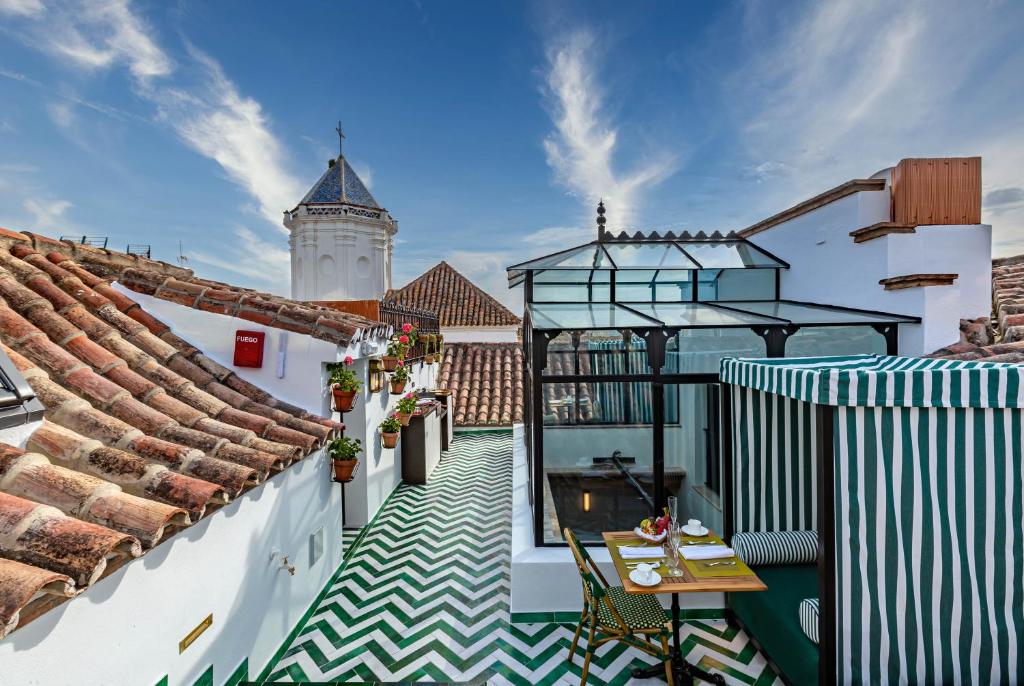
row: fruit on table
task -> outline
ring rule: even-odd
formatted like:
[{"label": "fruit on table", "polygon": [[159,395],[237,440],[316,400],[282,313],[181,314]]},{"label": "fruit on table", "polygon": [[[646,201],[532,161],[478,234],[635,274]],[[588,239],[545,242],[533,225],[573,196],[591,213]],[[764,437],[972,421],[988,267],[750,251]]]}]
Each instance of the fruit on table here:
[{"label": "fruit on table", "polygon": [[640,530],[646,534],[657,536],[667,531],[671,523],[671,518],[669,514],[668,508],[665,508],[663,515],[655,519],[646,518],[640,522]]}]

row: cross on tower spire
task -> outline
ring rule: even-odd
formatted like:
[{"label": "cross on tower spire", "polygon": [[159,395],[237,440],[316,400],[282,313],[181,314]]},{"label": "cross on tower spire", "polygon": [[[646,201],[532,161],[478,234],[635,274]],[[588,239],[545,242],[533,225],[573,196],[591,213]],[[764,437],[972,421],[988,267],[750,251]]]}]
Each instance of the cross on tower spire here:
[{"label": "cross on tower spire", "polygon": [[340,119],[336,128],[335,129],[339,137],[339,156],[343,156],[343,142],[346,137],[342,131]]}]

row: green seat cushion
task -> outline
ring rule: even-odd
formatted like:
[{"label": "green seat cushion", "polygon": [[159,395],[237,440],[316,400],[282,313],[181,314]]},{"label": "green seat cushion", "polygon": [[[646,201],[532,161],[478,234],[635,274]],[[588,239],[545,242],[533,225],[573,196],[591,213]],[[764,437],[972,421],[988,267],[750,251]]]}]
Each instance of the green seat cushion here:
[{"label": "green seat cushion", "polygon": [[[632,595],[626,594],[622,586],[607,587],[608,596],[625,623],[631,630],[664,628],[667,620],[664,610],[654,595]],[[605,602],[599,603],[598,618],[603,625],[618,626],[617,622]]]},{"label": "green seat cushion", "polygon": [[799,606],[805,598],[817,598],[819,593],[817,567],[813,565],[788,565],[784,566],[765,566],[752,568],[768,588],[764,592],[728,593],[729,606],[775,665],[781,670],[786,681],[791,684],[818,684],[819,648],[804,634],[799,621]]}]

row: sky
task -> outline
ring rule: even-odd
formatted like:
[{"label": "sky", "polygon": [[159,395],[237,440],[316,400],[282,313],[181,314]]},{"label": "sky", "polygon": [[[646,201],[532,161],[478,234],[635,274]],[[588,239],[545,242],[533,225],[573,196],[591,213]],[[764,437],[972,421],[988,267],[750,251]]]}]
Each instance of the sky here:
[{"label": "sky", "polygon": [[398,287],[444,259],[513,308],[522,296],[507,289],[505,266],[593,239],[596,201],[605,198],[611,229],[737,230],[851,178],[864,178],[909,156],[983,156],[983,221],[993,224],[995,255],[1024,253],[1024,2],[864,1],[852,2],[471,2],[411,0],[380,2],[130,2],[126,0],[0,0],[0,226],[49,234],[107,236],[109,247],[123,250],[128,243],[151,244],[154,258],[174,262],[182,254],[198,275],[288,295],[288,247],[282,212],[295,206],[337,152],[336,123],[343,122],[346,156],[379,201],[399,222],[393,278]]}]

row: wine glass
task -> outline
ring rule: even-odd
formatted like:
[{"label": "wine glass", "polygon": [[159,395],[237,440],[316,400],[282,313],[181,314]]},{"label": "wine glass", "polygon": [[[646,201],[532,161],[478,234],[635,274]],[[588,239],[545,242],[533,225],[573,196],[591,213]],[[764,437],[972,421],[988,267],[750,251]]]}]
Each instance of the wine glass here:
[{"label": "wine glass", "polygon": [[671,531],[675,531],[677,527],[678,509],[678,496],[668,496],[667,503],[671,524]]},{"label": "wine glass", "polygon": [[665,540],[663,548],[665,552],[666,559],[665,559],[669,572],[669,576],[679,576],[683,574],[680,568],[679,549],[679,540],[673,531],[670,531]]}]

